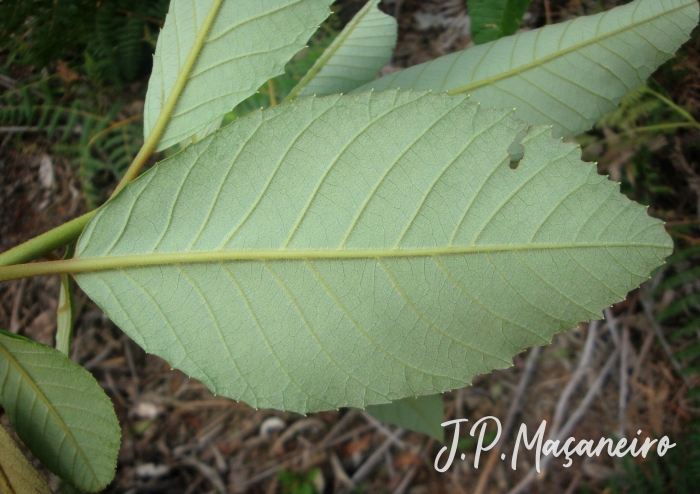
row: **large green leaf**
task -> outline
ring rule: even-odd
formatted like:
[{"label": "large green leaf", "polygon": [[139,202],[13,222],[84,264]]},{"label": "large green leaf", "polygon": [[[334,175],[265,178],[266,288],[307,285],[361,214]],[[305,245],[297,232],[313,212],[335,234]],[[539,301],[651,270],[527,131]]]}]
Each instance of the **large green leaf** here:
[{"label": "large green leaf", "polygon": [[81,489],[93,492],[103,489],[114,477],[121,431],[111,402],[92,375],[80,366],[73,363],[60,351],[19,336],[0,330],[0,400],[17,434],[36,457],[40,460],[54,473],[68,480]]},{"label": "large green leaf", "polygon": [[511,365],[511,356],[530,346],[549,342],[553,334],[594,317],[637,285],[671,252],[671,242],[660,221],[648,217],[644,208],[620,195],[618,185],[598,176],[594,165],[581,163],[579,147],[550,137],[548,127],[532,129],[522,141],[526,156],[514,171],[506,150],[528,127],[506,110],[482,109],[463,96],[394,91],[298,100],[245,117],[179,153],[133,182],[101,209],[82,234],[74,258],[60,267],[75,272],[80,285],[133,340],[209,386],[215,392],[256,406],[307,412],[344,406],[360,407],[462,387],[478,374]]},{"label": "large green leaf", "polygon": [[146,139],[157,126],[166,124],[156,149],[161,150],[192,136],[256,91],[266,80],[283,72],[284,64],[301,49],[319,25],[330,13],[328,6],[332,0],[196,0],[172,0],[164,27],[159,36],[144,111],[144,134]]},{"label": "large green leaf", "polygon": [[685,42],[698,21],[698,0],[639,0],[600,14],[584,17],[507,37],[433,60],[389,75],[358,88],[356,92],[366,91],[371,88],[380,91],[391,88],[431,90],[470,94],[473,100],[487,107],[517,108],[516,115],[529,123],[554,125],[554,134],[571,136],[589,129],[602,116],[616,107],[627,93],[643,84],[647,77]]},{"label": "large green leaf", "polygon": [[297,96],[324,95],[349,92],[373,79],[390,59],[397,39],[397,24],[394,18],[381,12],[377,7],[379,0],[369,0],[325,51],[310,70],[289,95],[290,100]]},{"label": "large green leaf", "polygon": [[514,34],[520,26],[524,15],[532,0],[467,0],[468,10],[471,22],[471,35],[475,44],[482,44],[502,37]]},{"label": "large green leaf", "polygon": [[386,404],[368,406],[366,411],[379,420],[396,425],[400,427],[424,433],[435,438],[440,442],[444,442],[444,430],[441,425],[444,419],[444,409],[443,398],[441,394],[435,394],[416,397],[409,397]]},{"label": "large green leaf", "polygon": [[19,449],[2,425],[0,425],[0,494],[51,494],[51,490],[42,475],[36,470]]}]

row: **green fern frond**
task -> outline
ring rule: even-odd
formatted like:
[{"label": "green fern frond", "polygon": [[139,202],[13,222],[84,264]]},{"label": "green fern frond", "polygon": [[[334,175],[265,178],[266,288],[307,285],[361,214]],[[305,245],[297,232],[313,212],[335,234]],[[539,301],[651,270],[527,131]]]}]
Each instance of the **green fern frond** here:
[{"label": "green fern frond", "polygon": [[598,126],[602,126],[622,128],[631,128],[640,124],[640,121],[650,118],[653,114],[659,114],[664,108],[664,103],[657,99],[649,96],[647,86],[641,86],[630,93],[624,98],[618,108],[606,115],[599,121]]},{"label": "green fern frond", "polygon": [[150,42],[156,38],[170,3],[166,0],[104,0],[97,2],[90,0],[2,0],[0,4],[0,46],[8,47],[15,61],[28,65],[42,67],[59,59],[72,60],[80,64],[91,79],[118,83],[132,80],[149,71],[154,45]]}]

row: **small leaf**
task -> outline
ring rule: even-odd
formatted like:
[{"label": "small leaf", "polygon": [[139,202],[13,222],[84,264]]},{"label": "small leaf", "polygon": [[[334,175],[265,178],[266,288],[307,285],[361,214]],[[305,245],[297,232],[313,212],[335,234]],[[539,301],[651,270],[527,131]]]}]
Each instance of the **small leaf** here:
[{"label": "small leaf", "polygon": [[79,488],[92,492],[103,489],[114,477],[120,438],[120,428],[111,402],[91,374],[71,361],[61,352],[23,337],[0,330],[0,400],[15,431],[32,453],[53,472],[71,482]]},{"label": "small leaf", "polygon": [[26,458],[4,428],[0,424],[0,493],[5,494],[51,494],[51,490],[43,477]]},{"label": "small leaf", "polygon": [[444,418],[443,397],[439,394],[416,397],[409,397],[387,404],[368,406],[366,411],[379,420],[396,425],[403,428],[424,433],[444,443],[444,431],[441,425]]},{"label": "small leaf", "polygon": [[616,107],[624,96],[644,83],[648,76],[685,42],[698,21],[698,0],[638,0],[597,15],[581,17],[565,22],[521,33],[441,57],[435,60],[393,73],[359,88],[355,92],[367,91],[372,88],[379,92],[392,88],[441,91],[470,94],[472,100],[486,107],[516,108],[516,116],[532,124],[554,125],[554,136],[572,136],[591,128],[598,119]]},{"label": "small leaf", "polygon": [[482,44],[506,36],[514,34],[520,26],[524,15],[532,0],[467,0],[469,14],[471,22],[471,35],[475,44]]},{"label": "small leaf", "polygon": [[390,60],[397,37],[397,23],[394,18],[380,11],[377,6],[380,0],[369,0],[324,52],[307,74],[292,91],[287,99],[290,100],[296,97],[315,95],[320,96],[337,93],[347,93],[372,80]]},{"label": "small leaf", "polygon": [[157,125],[166,125],[155,150],[161,150],[191,137],[253,93],[268,79],[282,73],[284,64],[301,49],[319,25],[330,13],[328,6],[332,0],[267,0],[263,1],[183,0],[172,0],[164,27],[159,36],[144,111],[144,135],[146,139]]},{"label": "small leaf", "polygon": [[238,120],[154,167],[103,206],[80,237],[75,258],[63,263],[86,292],[135,342],[208,385],[215,393],[264,407],[306,412],[349,406],[362,408],[407,397],[438,393],[467,385],[475,375],[510,366],[514,353],[551,341],[552,335],[594,317],[643,281],[671,250],[672,243],[659,220],[649,218],[645,208],[621,196],[618,185],[598,175],[594,165],[581,163],[579,147],[550,137],[548,128],[531,128],[522,142],[526,156],[514,171],[507,150],[528,128],[508,110],[482,109],[462,95],[388,91],[380,93],[300,99]]}]

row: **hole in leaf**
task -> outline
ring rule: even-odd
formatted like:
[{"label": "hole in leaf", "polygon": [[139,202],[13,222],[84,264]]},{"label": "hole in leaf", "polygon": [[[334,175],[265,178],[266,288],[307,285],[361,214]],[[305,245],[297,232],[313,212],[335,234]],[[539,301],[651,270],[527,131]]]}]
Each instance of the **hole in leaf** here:
[{"label": "hole in leaf", "polygon": [[510,168],[513,170],[517,169],[524,156],[524,147],[521,145],[522,139],[527,135],[528,131],[527,129],[519,132],[515,137],[513,141],[510,145],[508,149],[508,153],[510,156]]}]

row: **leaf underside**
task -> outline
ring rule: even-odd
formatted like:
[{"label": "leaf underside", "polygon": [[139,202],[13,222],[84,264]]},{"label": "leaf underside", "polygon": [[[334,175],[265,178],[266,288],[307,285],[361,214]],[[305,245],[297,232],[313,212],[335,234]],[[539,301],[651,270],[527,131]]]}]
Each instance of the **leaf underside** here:
[{"label": "leaf underside", "polygon": [[424,433],[444,443],[444,430],[441,426],[444,416],[444,409],[443,398],[441,394],[434,394],[417,397],[409,397],[386,404],[368,406],[366,411],[379,420],[396,425],[400,427]]},{"label": "leaf underside", "polygon": [[2,425],[0,425],[0,493],[5,494],[51,494],[51,490],[42,475],[35,469],[24,455],[19,449]]},{"label": "leaf underside", "polygon": [[214,392],[258,406],[303,413],[346,406],[360,407],[463,387],[476,375],[512,365],[511,357],[530,346],[550,343],[552,335],[599,315],[603,308],[626,297],[671,251],[671,242],[660,221],[648,217],[645,208],[621,196],[618,185],[598,175],[594,165],[581,163],[579,147],[550,137],[548,127],[532,128],[522,141],[526,157],[512,170],[507,149],[528,127],[508,111],[481,108],[463,96],[391,91],[299,100],[242,118],[148,171],[100,209],[79,240],[76,259],[91,271],[76,274],[79,285],[138,344],[208,385]]},{"label": "leaf underside", "polygon": [[298,96],[320,96],[338,93],[346,93],[374,79],[384,65],[390,61],[397,37],[397,23],[394,18],[380,11],[377,6],[380,0],[369,0],[365,6],[346,27],[320,57],[310,72],[311,77],[309,81],[301,80],[305,86],[299,91]]},{"label": "leaf underside", "polygon": [[591,128],[598,119],[618,106],[622,98],[632,90],[642,85],[654,70],[673,55],[698,23],[698,0],[638,0],[596,15],[580,17],[572,20],[507,37],[433,60],[386,76],[359,88],[355,92],[367,91],[371,88],[380,91],[392,88],[440,91],[455,91],[471,94],[472,100],[486,107],[516,108],[516,116],[533,125],[554,125],[554,136],[572,136]]},{"label": "leaf underside", "polygon": [[[190,52],[197,49],[197,36],[206,36],[197,57],[158,144],[155,150],[161,150],[189,138],[252,94],[268,79],[282,73],[284,64],[302,48],[319,25],[330,13],[328,5],[332,0],[196,0],[172,0],[164,27],[159,36],[144,109],[144,136],[148,137],[174,88]],[[202,27],[212,6],[217,13],[208,31]]]},{"label": "leaf underside", "polygon": [[72,362],[62,353],[50,347],[0,330],[0,400],[16,433],[37,458],[53,472],[81,489],[94,492],[104,488],[114,476],[121,432],[111,401],[90,373]]}]

